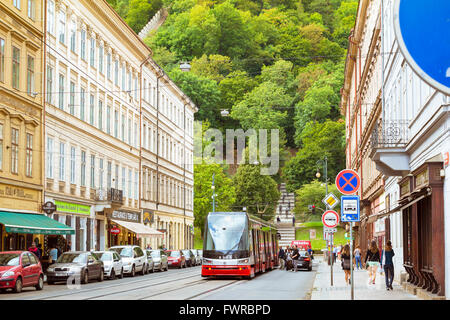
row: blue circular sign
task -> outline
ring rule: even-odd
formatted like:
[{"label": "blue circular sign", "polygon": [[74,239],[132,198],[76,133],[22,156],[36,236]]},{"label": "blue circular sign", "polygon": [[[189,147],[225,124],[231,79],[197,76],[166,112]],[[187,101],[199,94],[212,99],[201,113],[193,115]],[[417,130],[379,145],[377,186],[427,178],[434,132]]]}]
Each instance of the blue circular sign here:
[{"label": "blue circular sign", "polygon": [[337,189],[342,193],[348,195],[357,192],[360,186],[360,178],[358,174],[353,170],[349,169],[345,169],[340,172],[336,177],[336,181],[335,181]]},{"label": "blue circular sign", "polygon": [[450,1],[444,0],[397,0],[395,4],[394,13],[394,28],[400,49],[402,53],[414,71],[425,81],[433,87],[449,95],[450,92]]}]

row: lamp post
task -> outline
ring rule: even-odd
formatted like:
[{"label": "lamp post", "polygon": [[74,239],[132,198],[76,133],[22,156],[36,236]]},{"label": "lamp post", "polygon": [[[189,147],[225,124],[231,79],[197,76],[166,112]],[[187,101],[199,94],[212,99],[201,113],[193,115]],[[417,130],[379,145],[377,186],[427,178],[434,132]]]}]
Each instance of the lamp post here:
[{"label": "lamp post", "polygon": [[[327,156],[325,156],[323,160],[319,160],[316,162],[317,168],[316,178],[320,178],[319,165],[323,165],[324,169],[324,176],[325,180],[326,192],[325,196],[329,195],[328,194],[328,187],[327,168]],[[330,239],[330,269],[331,267],[330,273],[331,277],[330,282],[331,280],[331,286],[333,286],[333,255],[332,257],[333,251],[333,234],[332,234]],[[328,205],[326,202],[326,210],[329,210]]]}]

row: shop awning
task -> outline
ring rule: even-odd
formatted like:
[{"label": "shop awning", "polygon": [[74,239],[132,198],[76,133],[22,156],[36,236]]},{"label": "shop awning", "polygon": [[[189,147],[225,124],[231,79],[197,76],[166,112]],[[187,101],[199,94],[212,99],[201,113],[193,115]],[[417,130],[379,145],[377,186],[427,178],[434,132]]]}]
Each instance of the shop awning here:
[{"label": "shop awning", "polygon": [[68,226],[52,219],[44,215],[40,214],[17,213],[0,211],[0,224],[5,225],[6,232],[11,233],[41,234],[50,235],[68,235],[75,234],[75,230]]},{"label": "shop awning", "polygon": [[139,223],[111,219],[111,221],[118,224],[135,233],[140,238],[146,238],[163,237],[164,234],[154,229]]}]

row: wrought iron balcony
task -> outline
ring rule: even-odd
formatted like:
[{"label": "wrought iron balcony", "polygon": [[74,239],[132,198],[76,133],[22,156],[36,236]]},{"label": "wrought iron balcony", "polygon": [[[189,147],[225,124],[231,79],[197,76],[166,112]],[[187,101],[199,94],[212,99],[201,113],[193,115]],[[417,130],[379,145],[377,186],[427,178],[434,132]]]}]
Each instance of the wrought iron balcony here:
[{"label": "wrought iron balcony", "polygon": [[371,150],[370,157],[375,163],[378,170],[388,176],[401,176],[405,174],[409,171],[409,155],[406,151],[406,146],[409,141],[409,121],[405,120],[388,120],[384,121],[379,121],[373,130],[370,139]]},{"label": "wrought iron balcony", "polygon": [[110,188],[108,189],[104,188],[102,189],[97,189],[96,192],[95,196],[95,200],[100,201],[108,201],[110,202],[123,204],[123,191],[118,189]]}]

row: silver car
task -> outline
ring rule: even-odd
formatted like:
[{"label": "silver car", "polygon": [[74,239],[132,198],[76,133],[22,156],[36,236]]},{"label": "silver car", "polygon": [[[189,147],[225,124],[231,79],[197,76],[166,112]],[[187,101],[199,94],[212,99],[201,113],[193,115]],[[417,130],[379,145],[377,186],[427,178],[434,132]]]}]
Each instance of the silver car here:
[{"label": "silver car", "polygon": [[167,255],[161,250],[146,250],[147,252],[147,256],[151,256],[153,258],[154,266],[155,270],[164,271],[168,271],[168,262]]},{"label": "silver car", "polygon": [[108,249],[117,252],[120,256],[122,260],[124,273],[124,274],[132,275],[133,278],[138,271],[141,275],[145,275],[148,272],[147,257],[146,253],[139,246],[131,245],[123,245],[121,246],[115,246]]},{"label": "silver car", "polygon": [[191,252],[194,254],[195,258],[195,265],[201,265],[202,263],[202,257],[199,251],[201,251],[196,249],[191,249]]},{"label": "silver car", "polygon": [[104,266],[104,275],[113,281],[116,277],[116,276],[122,279],[124,274],[122,259],[118,253],[114,251],[95,251],[94,254],[103,262]]}]

